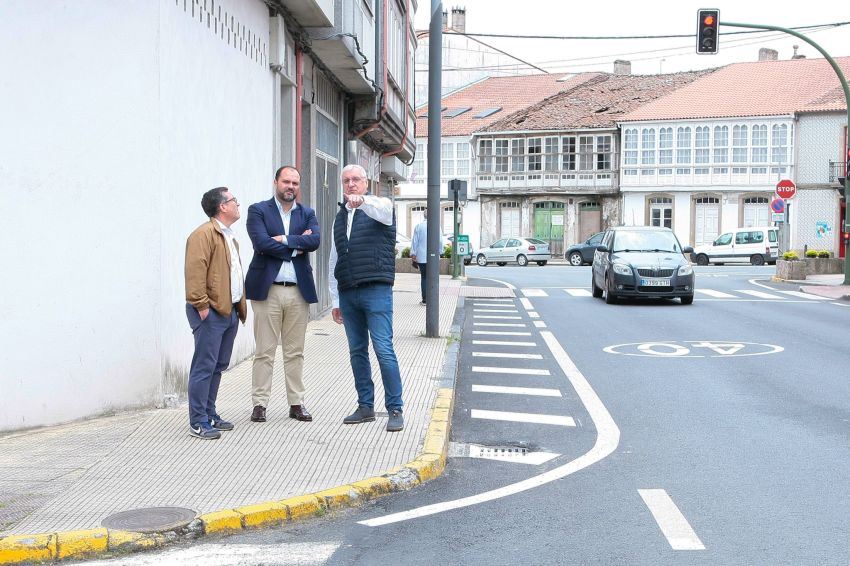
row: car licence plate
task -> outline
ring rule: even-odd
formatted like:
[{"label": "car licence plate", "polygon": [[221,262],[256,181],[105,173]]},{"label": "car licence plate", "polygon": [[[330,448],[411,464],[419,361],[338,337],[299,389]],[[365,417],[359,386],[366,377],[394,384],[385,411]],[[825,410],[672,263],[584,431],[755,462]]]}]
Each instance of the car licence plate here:
[{"label": "car licence plate", "polygon": [[642,278],[640,281],[640,285],[646,287],[670,287],[670,279],[666,278]]}]

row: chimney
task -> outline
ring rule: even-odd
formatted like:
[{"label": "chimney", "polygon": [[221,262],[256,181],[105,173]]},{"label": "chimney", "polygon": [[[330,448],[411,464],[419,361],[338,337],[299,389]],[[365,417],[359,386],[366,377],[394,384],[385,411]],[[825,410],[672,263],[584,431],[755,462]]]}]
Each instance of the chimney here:
[{"label": "chimney", "polygon": [[778,51],[773,49],[767,48],[759,48],[758,61],[778,61]]},{"label": "chimney", "polygon": [[453,6],[452,11],[452,29],[460,33],[465,33],[465,7],[460,7],[454,8]]},{"label": "chimney", "polygon": [[613,74],[618,75],[631,75],[631,65],[630,61],[618,59],[614,61],[614,67]]},{"label": "chimney", "polygon": [[792,60],[799,59],[805,59],[806,57],[805,55],[799,54],[797,52],[799,45],[793,45],[793,50],[794,50],[793,54],[791,58]]},{"label": "chimney", "polygon": [[443,31],[447,30],[448,28],[448,12],[445,10],[443,10],[442,15],[442,27]]}]

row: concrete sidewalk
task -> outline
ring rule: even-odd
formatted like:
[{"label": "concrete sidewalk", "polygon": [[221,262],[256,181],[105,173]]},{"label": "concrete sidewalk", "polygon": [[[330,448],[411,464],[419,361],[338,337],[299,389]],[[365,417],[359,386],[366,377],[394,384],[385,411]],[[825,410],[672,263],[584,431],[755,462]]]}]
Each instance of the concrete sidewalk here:
[{"label": "concrete sidewalk", "polygon": [[844,274],[830,274],[826,275],[810,275],[805,280],[799,281],[788,281],[788,282],[801,284],[800,291],[810,294],[832,299],[843,300],[850,300],[850,286],[843,284],[845,278]]},{"label": "concrete sidewalk", "polygon": [[[267,423],[250,423],[251,358],[225,372],[218,400],[219,413],[236,427],[213,442],[190,437],[188,431],[186,403],[171,409],[136,412],[0,436],[0,564],[29,560],[49,560],[158,546],[174,539],[294,520],[416,485],[439,474],[444,467],[455,370],[447,343],[462,284],[445,276],[440,279],[439,338],[424,338],[426,307],[419,305],[419,274],[398,274],[394,291],[394,341],[404,383],[404,432],[387,434],[383,390],[373,353],[377,422],[343,426],[342,419],[357,406],[344,329],[328,317],[309,322],[305,350],[306,404],[315,420],[307,423],[289,419],[280,352],[277,356]],[[117,512],[160,507],[187,507],[198,515],[192,523],[148,533],[102,528],[101,521]],[[249,327],[240,326],[239,332],[251,332]]]}]

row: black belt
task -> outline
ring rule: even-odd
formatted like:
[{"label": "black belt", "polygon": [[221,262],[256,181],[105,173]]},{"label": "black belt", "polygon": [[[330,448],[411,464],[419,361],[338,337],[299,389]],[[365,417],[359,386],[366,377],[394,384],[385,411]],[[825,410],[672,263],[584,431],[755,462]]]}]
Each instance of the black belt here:
[{"label": "black belt", "polygon": [[289,286],[297,286],[297,283],[295,282],[280,282],[274,281],[273,283],[274,285]]}]

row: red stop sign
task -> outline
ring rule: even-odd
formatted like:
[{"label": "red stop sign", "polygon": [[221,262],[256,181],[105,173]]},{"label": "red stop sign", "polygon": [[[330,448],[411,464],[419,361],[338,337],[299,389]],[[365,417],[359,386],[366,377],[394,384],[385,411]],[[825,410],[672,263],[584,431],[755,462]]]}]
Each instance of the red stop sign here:
[{"label": "red stop sign", "polygon": [[783,179],[777,183],[775,193],[781,198],[786,200],[794,197],[796,193],[796,187],[793,181],[787,179]]}]

